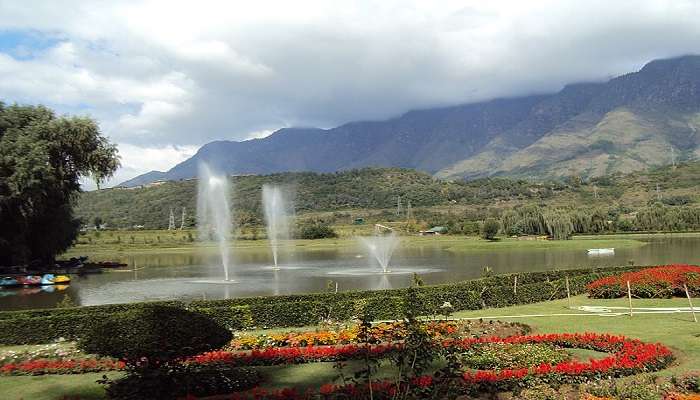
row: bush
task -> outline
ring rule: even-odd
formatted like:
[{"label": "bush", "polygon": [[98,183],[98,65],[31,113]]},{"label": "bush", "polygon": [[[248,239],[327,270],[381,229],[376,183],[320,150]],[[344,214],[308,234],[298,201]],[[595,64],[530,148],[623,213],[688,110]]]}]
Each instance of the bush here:
[{"label": "bush", "polygon": [[330,225],[322,221],[321,220],[310,222],[305,224],[300,228],[298,236],[301,239],[312,239],[335,238],[339,236],[337,234]]},{"label": "bush", "polygon": [[[0,312],[0,344],[30,344],[47,343],[61,337],[72,340],[78,339],[110,315],[141,308],[145,305],[156,305],[186,309],[208,316],[215,320],[222,326],[233,330],[255,327],[288,327],[315,324],[322,320],[347,320],[356,316],[358,302],[363,299],[370,312],[380,319],[388,319],[401,317],[403,298],[408,288],[377,291],[352,291],[337,293],[319,293],[272,296],[247,297],[223,300],[195,301],[187,305],[181,302],[135,303],[54,309]],[[600,278],[641,269],[641,267],[628,266],[558,271],[547,271],[500,275],[447,284],[422,286],[416,289],[416,300],[420,312],[426,315],[440,314],[440,307],[445,302],[450,302],[455,311],[524,304],[566,297],[564,277],[569,276],[571,294],[586,293],[586,285]],[[518,280],[517,295],[513,293],[513,279],[517,274]]]},{"label": "bush", "polygon": [[122,400],[140,400],[184,398],[189,395],[200,397],[227,394],[249,389],[257,385],[261,379],[259,372],[251,368],[238,368],[223,364],[212,364],[208,365],[181,365],[168,370],[155,370],[138,373],[132,373],[122,378],[112,381],[101,381],[108,386],[106,390],[108,398]]},{"label": "bush", "polygon": [[78,342],[79,348],[86,352],[116,358],[140,367],[155,367],[182,357],[191,356],[220,348],[231,340],[232,336],[230,332],[211,319],[203,315],[178,308],[155,305],[142,305],[131,310],[107,316],[88,330]]},{"label": "bush", "polygon": [[495,239],[496,234],[497,235],[500,228],[500,223],[494,218],[487,218],[484,222],[481,229],[481,234],[484,239],[491,240]]}]

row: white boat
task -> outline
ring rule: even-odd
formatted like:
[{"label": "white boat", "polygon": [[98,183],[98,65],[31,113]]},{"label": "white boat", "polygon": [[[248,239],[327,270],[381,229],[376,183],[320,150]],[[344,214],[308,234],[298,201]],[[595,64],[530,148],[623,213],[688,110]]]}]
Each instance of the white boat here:
[{"label": "white boat", "polygon": [[596,248],[592,249],[588,249],[587,252],[590,255],[611,255],[615,253],[615,249],[613,248]]}]

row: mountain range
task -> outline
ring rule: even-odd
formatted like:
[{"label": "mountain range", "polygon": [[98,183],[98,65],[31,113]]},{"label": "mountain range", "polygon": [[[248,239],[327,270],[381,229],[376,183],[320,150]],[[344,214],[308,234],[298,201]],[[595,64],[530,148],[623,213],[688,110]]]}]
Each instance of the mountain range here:
[{"label": "mountain range", "polygon": [[205,161],[215,169],[232,174],[264,174],[292,171],[332,172],[370,166],[413,168],[447,179],[469,179],[491,176],[513,176],[541,179],[567,176],[596,177],[618,172],[625,173],[700,157],[700,56],[693,55],[648,62],[641,70],[623,75],[604,82],[570,84],[557,93],[503,99],[432,109],[410,111],[398,117],[382,121],[351,122],[331,129],[307,128],[283,128],[264,138],[241,141],[215,141],[202,146],[195,155],[165,172],[152,171],[125,182],[120,186],[136,186],[159,180],[176,180],[196,177],[198,162]]}]

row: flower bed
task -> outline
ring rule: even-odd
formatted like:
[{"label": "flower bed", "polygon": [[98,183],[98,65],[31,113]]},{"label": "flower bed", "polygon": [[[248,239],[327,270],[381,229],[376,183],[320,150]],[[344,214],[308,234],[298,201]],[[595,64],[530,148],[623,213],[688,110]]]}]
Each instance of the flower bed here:
[{"label": "flower bed", "polygon": [[[462,377],[465,384],[472,388],[493,385],[500,387],[512,385],[521,380],[536,376],[558,382],[580,382],[595,377],[615,377],[663,369],[674,358],[667,348],[659,344],[651,344],[619,336],[588,333],[584,334],[558,334],[499,337],[488,337],[444,340],[440,343],[447,351],[468,351],[481,346],[494,344],[503,345],[523,344],[528,345],[549,344],[557,347],[587,349],[611,354],[607,357],[585,361],[567,359],[563,361],[513,369],[505,368],[494,370],[466,370]],[[277,347],[248,351],[221,351],[211,352],[189,358],[184,362],[200,364],[222,363],[231,366],[262,366],[316,362],[326,362],[362,358],[368,354],[373,358],[382,358],[402,349],[402,344],[398,342],[372,345],[354,344],[335,346]],[[11,374],[79,373],[123,369],[124,363],[109,359],[60,360],[37,359],[4,364],[0,369],[1,374]]]},{"label": "flower bed", "polygon": [[[252,335],[238,335],[226,349],[232,351],[262,349],[276,347],[301,347],[327,345],[344,345],[357,343],[359,329],[356,325],[348,328],[331,330],[296,332],[292,332]],[[492,321],[430,321],[424,324],[426,330],[433,339],[440,340],[447,338],[492,336],[503,337],[527,333],[530,328],[524,324]],[[370,342],[375,343],[400,341],[405,337],[406,332],[402,322],[393,322],[389,323],[380,323],[373,326],[370,332]]]},{"label": "flower bed", "polygon": [[7,375],[31,375],[54,374],[77,374],[91,372],[97,372],[123,369],[125,366],[124,362],[107,359],[88,359],[74,360],[72,359],[64,360],[36,359],[38,360],[25,361],[14,363],[9,363],[0,367],[0,373]]},{"label": "flower bed", "polygon": [[605,277],[591,282],[586,288],[591,298],[615,298],[627,296],[627,283],[629,280],[632,294],[640,298],[669,298],[675,296],[685,296],[684,286],[685,284],[692,295],[700,295],[700,266],[680,264],[648,268],[638,271]]},{"label": "flower bed", "polygon": [[9,350],[0,352],[0,374],[7,375],[29,375],[52,374],[71,374],[124,369],[124,363],[110,358],[96,358],[92,355],[84,354],[71,343],[55,343],[46,345],[38,345],[26,350]]},{"label": "flower bed", "polygon": [[[605,358],[584,360],[567,360],[555,363],[547,363],[525,368],[489,370],[466,370],[456,382],[459,391],[466,393],[485,391],[507,390],[533,378],[552,383],[578,383],[603,378],[624,376],[664,369],[674,358],[669,349],[660,344],[646,343],[626,337],[592,333],[580,334],[558,334],[515,336],[504,338],[490,337],[443,341],[442,346],[453,351],[468,350],[476,346],[487,344],[549,344],[560,347],[587,349],[611,354]],[[231,363],[235,365],[268,365],[317,361],[331,361],[364,355],[368,349],[354,344],[340,347],[274,348],[249,352],[247,356],[226,352],[209,353],[190,360],[198,363],[218,362]],[[329,384],[321,387],[317,393],[299,393],[292,389],[269,391],[259,390],[233,395],[232,399],[305,399],[314,395],[329,399],[344,396],[360,397],[368,391],[368,387],[355,385],[335,385]],[[375,398],[391,398],[398,388],[393,381],[373,382],[372,389]],[[431,376],[423,376],[413,380],[410,384],[415,390],[430,391],[441,381]],[[400,351],[401,343],[368,347],[374,357],[386,356],[390,351]]]}]

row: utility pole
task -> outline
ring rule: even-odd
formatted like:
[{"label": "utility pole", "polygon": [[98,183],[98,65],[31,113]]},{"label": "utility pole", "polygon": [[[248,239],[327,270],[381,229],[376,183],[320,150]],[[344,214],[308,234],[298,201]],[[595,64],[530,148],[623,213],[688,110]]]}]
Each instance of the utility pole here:
[{"label": "utility pole", "polygon": [[412,205],[410,200],[408,200],[407,205],[407,213],[406,211],[407,220],[409,220],[409,221],[413,218]]},{"label": "utility pole", "polygon": [[402,214],[402,207],[401,196],[398,196],[397,201],[397,206],[396,215],[399,216]]},{"label": "utility pole", "polygon": [[594,198],[597,199],[598,199],[598,190],[597,185],[595,185],[593,186],[594,194]]},{"label": "utility pole", "polygon": [[175,228],[175,220],[173,211],[172,207],[170,208],[169,221],[168,230],[174,230]]},{"label": "utility pole", "polygon": [[182,210],[181,221],[180,230],[182,230],[185,228],[186,212],[186,207],[183,207]]},{"label": "utility pole", "polygon": [[675,168],[676,166],[676,159],[675,154],[675,150],[672,146],[670,147],[671,153],[671,157],[672,167]]},{"label": "utility pole", "polygon": [[657,200],[660,201],[661,201],[662,197],[659,184],[657,182],[656,187]]}]

